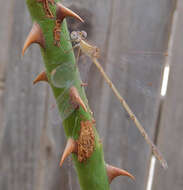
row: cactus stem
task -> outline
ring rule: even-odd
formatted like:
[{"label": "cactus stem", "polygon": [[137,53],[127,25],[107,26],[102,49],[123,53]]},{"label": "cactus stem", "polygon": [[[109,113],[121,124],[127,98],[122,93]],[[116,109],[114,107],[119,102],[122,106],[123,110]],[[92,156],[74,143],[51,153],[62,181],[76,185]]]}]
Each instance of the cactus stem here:
[{"label": "cactus stem", "polygon": [[48,79],[45,71],[43,71],[34,79],[33,84],[35,84],[41,81],[42,81],[48,82]]},{"label": "cactus stem", "polygon": [[37,43],[43,48],[45,48],[45,41],[42,31],[40,27],[37,23],[34,23],[32,28],[24,44],[22,51],[22,56],[24,56],[24,54],[27,48],[33,43]]},{"label": "cactus stem", "polygon": [[[52,19],[47,17],[47,11],[44,4],[35,0],[26,0],[26,2],[32,18],[34,22],[38,23],[41,28],[45,42],[45,49],[41,48],[41,51],[46,69],[45,70],[58,107],[65,133],[68,139],[66,146],[63,151],[63,156],[60,157],[60,165],[63,166],[64,160],[71,153],[78,176],[80,186],[82,190],[110,190],[109,182],[103,152],[103,147],[98,134],[92,112],[90,110],[85,92],[83,87],[81,87],[81,79],[78,67],[75,59],[74,52],[70,51],[72,47],[66,21],[63,16],[64,14],[64,10],[58,10],[61,5],[57,6],[58,0],[54,0],[55,4],[53,6],[46,0],[41,0],[45,2],[47,1],[51,12],[55,17]],[[60,13],[56,15],[56,11],[60,11]],[[63,22],[59,19],[63,19]]]},{"label": "cactus stem", "polygon": [[106,164],[107,173],[109,181],[110,184],[114,178],[121,175],[123,176],[127,176],[134,180],[135,180],[135,177],[133,175],[126,171],[119,168],[114,167],[110,165]]},{"label": "cactus stem", "polygon": [[79,94],[77,90],[73,85],[69,90],[69,94],[71,101],[71,103],[76,107],[78,107],[79,104],[85,111],[86,113],[87,111],[87,109],[84,103]]},{"label": "cactus stem", "polygon": [[75,141],[71,138],[70,137],[67,141],[67,143],[64,151],[59,165],[61,166],[59,167],[61,167],[65,159],[72,153],[76,153],[77,151],[77,145],[76,141]]}]

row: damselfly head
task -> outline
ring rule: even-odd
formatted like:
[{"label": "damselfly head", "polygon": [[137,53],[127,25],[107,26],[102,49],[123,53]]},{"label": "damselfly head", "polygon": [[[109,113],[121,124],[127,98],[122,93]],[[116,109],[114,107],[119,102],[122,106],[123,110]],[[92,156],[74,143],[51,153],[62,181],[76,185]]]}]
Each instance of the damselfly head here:
[{"label": "damselfly head", "polygon": [[73,33],[72,31],[70,35],[71,39],[72,40],[73,40],[77,42],[81,41],[80,40],[80,36],[77,31],[73,31]]},{"label": "damselfly head", "polygon": [[81,31],[80,34],[82,38],[82,39],[86,39],[87,37],[87,33],[85,31]]}]

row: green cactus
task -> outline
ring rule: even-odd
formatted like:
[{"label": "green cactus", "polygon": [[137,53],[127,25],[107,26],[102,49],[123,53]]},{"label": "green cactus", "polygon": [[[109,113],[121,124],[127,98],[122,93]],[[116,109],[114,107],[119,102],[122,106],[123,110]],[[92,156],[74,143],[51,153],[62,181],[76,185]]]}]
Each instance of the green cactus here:
[{"label": "green cactus", "polygon": [[83,20],[76,15],[69,15],[62,6],[59,10],[58,3],[57,5],[58,0],[26,0],[27,5],[34,24],[34,26],[28,37],[23,49],[23,54],[28,46],[32,43],[38,43],[40,44],[46,70],[35,80],[35,83],[40,80],[46,80],[51,87],[56,100],[57,100],[57,105],[62,119],[65,132],[68,139],[68,143],[62,158],[61,164],[68,155],[72,152],[73,159],[78,176],[80,185],[82,190],[110,190],[109,184],[114,177],[120,175],[126,175],[131,176],[127,172],[110,166],[106,166],[104,159],[102,145],[98,134],[95,127],[95,122],[90,109],[88,103],[84,89],[81,84],[82,84],[77,66],[75,62],[75,57],[72,48],[71,42],[66,39],[70,38],[68,33],[66,21],[64,20],[65,16],[72,16],[81,21]]}]

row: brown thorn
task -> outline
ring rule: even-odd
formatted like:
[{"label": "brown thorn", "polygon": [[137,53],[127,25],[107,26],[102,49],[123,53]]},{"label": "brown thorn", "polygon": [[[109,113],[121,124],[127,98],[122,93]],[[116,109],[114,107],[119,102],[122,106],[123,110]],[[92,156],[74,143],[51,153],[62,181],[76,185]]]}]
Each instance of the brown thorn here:
[{"label": "brown thorn", "polygon": [[22,55],[24,56],[24,54],[27,48],[33,43],[37,43],[43,48],[45,48],[45,40],[41,29],[39,25],[40,24],[34,23],[30,32],[24,44],[22,51]]},{"label": "brown thorn", "polygon": [[89,85],[87,83],[83,83],[82,81],[81,86],[84,87]]},{"label": "brown thorn", "polygon": [[72,86],[69,91],[70,99],[71,97],[71,102],[74,104],[80,105],[85,111],[86,113],[87,111],[87,109],[84,103],[79,94],[77,90],[74,86]]},{"label": "brown thorn", "polygon": [[121,175],[123,176],[127,176],[134,180],[135,180],[135,177],[131,174],[126,171],[119,168],[114,167],[110,165],[106,164],[107,173],[109,181],[110,184],[114,178]]},{"label": "brown thorn", "polygon": [[61,24],[63,20],[63,19],[68,16],[73,17],[77,19],[82,22],[84,22],[84,20],[78,15],[69,9],[64,6],[60,3],[57,3],[56,6],[56,17],[60,22]]},{"label": "brown thorn", "polygon": [[41,81],[49,82],[48,81],[48,79],[45,71],[42,72],[34,79],[33,84],[35,84]]},{"label": "brown thorn", "polygon": [[61,167],[65,159],[72,153],[76,153],[77,151],[77,145],[76,141],[71,138],[70,137],[67,141],[67,143],[64,151],[59,165],[61,166],[59,167]]}]

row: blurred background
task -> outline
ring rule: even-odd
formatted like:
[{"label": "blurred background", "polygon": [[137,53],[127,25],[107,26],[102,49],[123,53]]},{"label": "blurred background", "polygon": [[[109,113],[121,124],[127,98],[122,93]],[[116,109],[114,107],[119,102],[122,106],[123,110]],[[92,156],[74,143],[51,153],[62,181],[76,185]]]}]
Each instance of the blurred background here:
[{"label": "blurred background", "polygon": [[[67,19],[69,30],[85,30],[88,34],[88,41],[102,49],[100,61],[104,68],[141,122],[152,139],[157,145],[166,159],[170,168],[165,171],[152,155],[149,147],[124,110],[120,107],[119,103],[95,67],[84,55],[80,56],[79,65],[83,81],[88,83],[86,90],[88,99],[96,120],[97,128],[104,146],[105,161],[110,164],[128,170],[136,177],[135,183],[125,177],[118,177],[111,184],[111,190],[157,190],[161,189],[172,190],[183,190],[183,152],[181,147],[183,143],[183,85],[182,80],[183,66],[182,62],[183,58],[183,0],[176,0],[99,0],[66,0],[62,3],[76,12],[85,20],[84,25],[72,19]],[[65,161],[63,167],[59,169],[59,161],[66,142],[62,125],[49,85],[41,82],[33,87],[32,81],[43,68],[43,62],[38,45],[32,45],[28,50],[23,58],[21,54],[22,47],[32,25],[25,1],[19,0],[0,0],[0,7],[0,190],[80,190],[73,164],[70,158]]]}]

